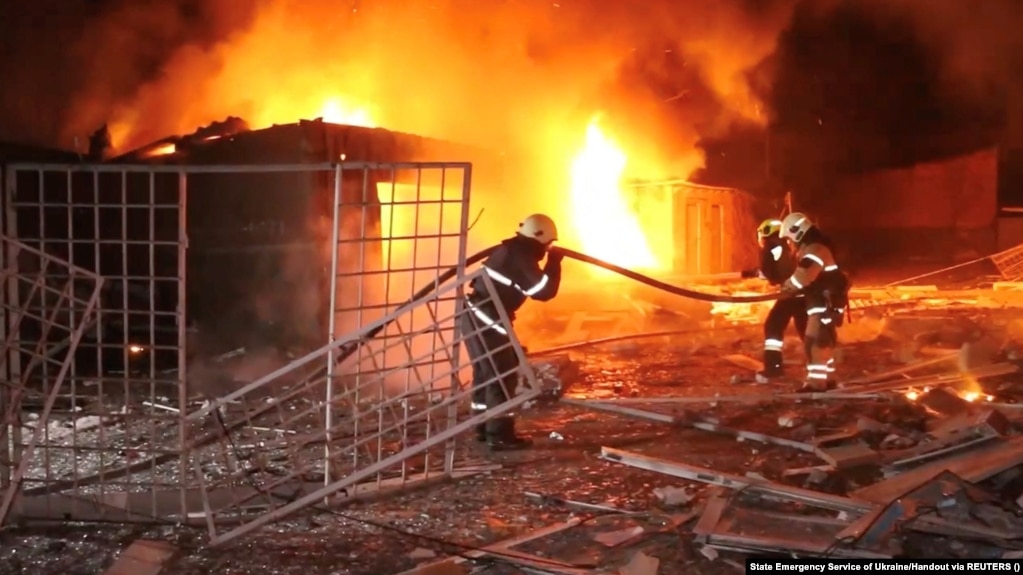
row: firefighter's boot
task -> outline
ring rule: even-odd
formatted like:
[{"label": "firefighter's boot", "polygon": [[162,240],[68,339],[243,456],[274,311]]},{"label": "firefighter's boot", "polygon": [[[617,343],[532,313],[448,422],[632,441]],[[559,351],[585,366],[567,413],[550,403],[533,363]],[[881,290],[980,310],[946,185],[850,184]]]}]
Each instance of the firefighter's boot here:
[{"label": "firefighter's boot", "polygon": [[763,384],[767,384],[776,381],[784,376],[784,372],[782,358],[782,352],[775,350],[764,350],[764,369],[756,372],[754,379],[756,383]]},{"label": "firefighter's boot", "polygon": [[515,417],[505,416],[489,421],[487,428],[487,443],[491,450],[496,451],[505,451],[526,449],[532,446],[533,442],[531,439],[517,435],[515,431]]}]

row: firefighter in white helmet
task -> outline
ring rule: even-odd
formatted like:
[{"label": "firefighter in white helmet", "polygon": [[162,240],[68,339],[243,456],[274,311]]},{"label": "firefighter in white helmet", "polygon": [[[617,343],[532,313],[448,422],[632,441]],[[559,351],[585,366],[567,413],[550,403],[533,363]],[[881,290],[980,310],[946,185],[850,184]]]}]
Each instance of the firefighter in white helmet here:
[{"label": "firefighter in white helmet", "polygon": [[[494,298],[498,299],[512,322],[516,312],[528,298],[546,302],[556,296],[560,285],[563,254],[549,249],[558,236],[555,222],[544,214],[533,214],[524,219],[513,237],[503,241],[482,265],[496,290]],[[519,358],[512,346],[508,330],[498,322],[499,316],[493,303],[488,299],[481,278],[472,283],[473,293],[467,297],[467,312],[460,320],[460,332],[466,335],[466,347],[472,363],[474,394],[471,402],[474,413],[492,409],[508,400],[518,383]],[[477,439],[486,442],[495,450],[524,448],[530,446],[532,440],[516,435],[514,414],[509,413],[476,427]],[[546,263],[542,269],[539,264],[546,256]]]},{"label": "firefighter in white helmet", "polygon": [[795,271],[782,285],[783,293],[792,296],[801,294],[805,296],[808,319],[804,342],[807,355],[807,378],[802,391],[823,390],[833,386],[834,361],[832,351],[837,342],[837,328],[842,326],[848,303],[849,280],[834,259],[832,243],[813,223],[805,214],[795,212],[786,216],[782,222],[780,236],[791,241],[797,248],[797,266]]}]

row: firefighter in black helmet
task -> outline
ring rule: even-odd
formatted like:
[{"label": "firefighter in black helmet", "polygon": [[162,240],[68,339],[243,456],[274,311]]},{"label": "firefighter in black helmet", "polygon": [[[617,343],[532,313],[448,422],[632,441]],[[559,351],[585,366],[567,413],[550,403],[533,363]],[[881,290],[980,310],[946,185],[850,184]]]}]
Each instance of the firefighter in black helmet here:
[{"label": "firefighter in black helmet", "polygon": [[[548,250],[557,238],[557,229],[553,220],[544,214],[532,214],[520,223],[516,235],[502,242],[482,265],[496,289],[495,297],[500,300],[510,319],[514,322],[515,313],[528,298],[546,302],[557,295],[561,280],[562,253]],[[518,380],[519,358],[511,346],[508,331],[497,322],[498,315],[491,304],[480,297],[484,290],[480,280],[475,280],[472,286],[473,292],[467,299],[468,312],[460,320],[461,333],[472,334],[466,340],[466,347],[472,363],[474,394],[472,400],[472,410],[477,413],[494,408],[509,399],[507,394],[515,390]],[[506,414],[477,427],[477,440],[486,441],[493,450],[527,448],[533,441],[516,434],[514,414]],[[502,379],[503,385],[490,383],[497,378]],[[541,270],[540,263],[546,256],[546,263]]]},{"label": "firefighter in black helmet", "polygon": [[[807,322],[806,307],[802,296],[777,299],[765,319],[764,332],[763,370],[755,373],[755,381],[759,383],[768,383],[784,375],[783,360],[783,346],[784,334],[791,319],[794,323],[800,338],[804,338]],[[781,286],[792,274],[796,268],[795,256],[787,241],[781,237],[782,220],[777,219],[766,219],[757,228],[758,243],[761,247],[759,268],[742,271],[743,278],[761,277],[774,286]]]}]

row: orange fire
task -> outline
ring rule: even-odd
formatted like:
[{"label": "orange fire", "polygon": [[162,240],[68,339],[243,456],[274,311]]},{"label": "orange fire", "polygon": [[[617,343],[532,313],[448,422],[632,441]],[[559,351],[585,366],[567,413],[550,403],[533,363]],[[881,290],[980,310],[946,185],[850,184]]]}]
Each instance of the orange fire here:
[{"label": "orange fire", "polygon": [[[366,108],[348,105],[339,98],[329,98],[310,114],[301,114],[288,120],[286,115],[273,108],[265,108],[257,117],[257,122],[250,125],[255,129],[270,127],[276,122],[287,122],[305,118],[311,119],[320,118],[324,121],[329,123],[373,128],[377,125]],[[176,153],[177,149],[175,143],[167,143],[154,148],[146,154],[151,157],[162,156]],[[204,141],[213,141],[221,136],[211,136],[204,139]]]},{"label": "orange fire", "polygon": [[152,157],[159,156],[174,154],[176,151],[176,145],[173,143],[166,143],[168,144],[163,144],[149,151],[148,155]]},{"label": "orange fire", "polygon": [[621,181],[627,162],[626,154],[609,138],[604,134],[596,118],[586,128],[584,147],[571,163],[571,220],[581,251],[608,262],[633,269],[650,269],[658,267],[658,262],[651,248],[639,218],[625,200],[621,185]]},{"label": "orange fire", "polygon": [[[955,393],[963,400],[971,403],[979,401],[994,402],[994,396],[988,395],[978,391],[970,391],[956,390]],[[924,394],[931,390],[926,387],[920,390],[912,389],[903,393],[904,397],[911,401],[916,401]]]},{"label": "orange fire", "polygon": [[304,97],[294,100],[289,93],[287,98],[269,98],[251,118],[245,118],[252,129],[263,129],[279,123],[290,123],[302,119],[312,119],[321,118],[327,123],[367,127],[378,127],[368,107],[355,105],[350,101],[337,96],[328,96]]},{"label": "orange fire", "polygon": [[377,126],[367,109],[358,107],[351,107],[344,104],[338,99],[329,99],[320,110],[319,117],[322,117],[324,121],[330,123],[373,128]]},{"label": "orange fire", "polygon": [[968,402],[985,401],[990,402],[994,400],[994,397],[989,395],[983,394],[979,392],[973,391],[967,392],[960,392],[958,393],[961,398]]}]

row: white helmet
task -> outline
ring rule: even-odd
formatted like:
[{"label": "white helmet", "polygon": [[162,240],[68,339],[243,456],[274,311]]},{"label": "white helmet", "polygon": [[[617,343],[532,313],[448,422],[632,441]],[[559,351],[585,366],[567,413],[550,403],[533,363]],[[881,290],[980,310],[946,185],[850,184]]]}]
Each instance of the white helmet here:
[{"label": "white helmet", "polygon": [[534,239],[546,245],[558,239],[557,227],[553,219],[546,215],[542,214],[532,214],[523,220],[519,225],[517,233],[518,235]]},{"label": "white helmet", "polygon": [[789,214],[783,219],[780,233],[781,237],[789,239],[795,243],[799,243],[814,224],[804,213],[794,212]]}]

